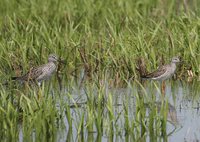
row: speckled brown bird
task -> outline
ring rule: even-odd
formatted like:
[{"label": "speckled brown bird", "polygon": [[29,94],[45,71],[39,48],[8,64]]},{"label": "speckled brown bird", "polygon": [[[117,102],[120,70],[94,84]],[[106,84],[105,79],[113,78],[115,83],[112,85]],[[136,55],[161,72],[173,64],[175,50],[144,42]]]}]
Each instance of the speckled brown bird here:
[{"label": "speckled brown bird", "polygon": [[12,77],[12,80],[20,81],[21,83],[28,82],[37,82],[39,86],[41,83],[41,82],[50,78],[56,70],[57,66],[56,67],[56,62],[60,61],[57,56],[58,55],[53,54],[50,54],[48,58],[48,63],[41,65],[37,67],[33,67],[30,69],[29,70],[25,75],[18,77]]}]

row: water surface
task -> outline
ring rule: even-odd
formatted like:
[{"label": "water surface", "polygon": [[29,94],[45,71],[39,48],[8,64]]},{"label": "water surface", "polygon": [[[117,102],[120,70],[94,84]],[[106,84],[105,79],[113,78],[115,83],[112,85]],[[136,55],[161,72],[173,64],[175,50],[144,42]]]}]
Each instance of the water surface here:
[{"label": "water surface", "polygon": [[[172,81],[172,82],[168,81],[166,85],[166,97],[169,103],[169,109],[168,118],[169,122],[167,124],[167,133],[170,134],[167,139],[171,142],[178,141],[187,141],[185,142],[200,141],[200,123],[199,102],[198,87],[197,82],[190,83],[177,81],[176,82]],[[124,121],[124,117],[119,115],[123,110],[123,103],[128,101],[129,107],[129,118],[132,119],[134,115],[135,111],[135,101],[136,99],[134,94],[138,91],[136,85],[130,85],[125,88],[113,88],[105,87],[105,95],[112,95],[113,101],[113,105],[115,109],[115,116],[120,118],[116,121],[118,130],[114,132],[113,138],[111,140],[110,138],[107,127],[100,137],[94,127],[94,132],[88,132],[85,130],[84,134],[81,138],[84,138],[87,142],[88,140],[97,141],[106,141],[110,140],[115,141],[131,141],[125,134],[123,127]],[[77,128],[74,126],[69,132],[67,120],[65,118],[65,123],[66,127],[65,132],[61,133],[60,137],[58,137],[58,141],[62,142],[68,139],[71,141],[77,141],[78,137],[80,137],[77,133]],[[144,87],[147,92],[151,92],[151,95],[155,93],[156,99],[156,103],[160,104],[159,103],[161,99],[161,95],[159,91],[159,83],[147,82]],[[71,90],[72,95],[74,100],[78,100],[78,102],[87,102],[87,98],[85,94],[85,88],[79,88],[74,87],[73,91]],[[84,111],[84,105],[79,108],[71,108],[71,112],[74,120],[74,122],[79,121],[81,112]],[[148,136],[145,141],[149,141]],[[93,93],[95,94],[95,88]]]}]

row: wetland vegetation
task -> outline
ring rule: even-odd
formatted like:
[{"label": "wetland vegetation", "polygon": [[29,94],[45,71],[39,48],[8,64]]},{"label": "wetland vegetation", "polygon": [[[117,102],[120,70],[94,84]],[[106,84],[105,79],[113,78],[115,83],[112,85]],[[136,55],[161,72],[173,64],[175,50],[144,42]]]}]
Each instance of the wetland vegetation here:
[{"label": "wetland vegetation", "polygon": [[[196,114],[194,119],[185,119],[184,124],[191,120],[195,124],[199,119],[198,111],[199,107],[199,98],[200,46],[200,2],[196,0],[161,0],[121,0],[115,1],[99,0],[0,0],[0,103],[0,133],[1,141],[153,141],[192,141],[199,140],[198,131],[191,132],[193,137],[188,138],[189,128],[182,124],[178,116],[181,115],[183,120],[187,114]],[[27,72],[31,67],[46,63],[49,53],[56,53],[61,59],[65,60],[65,65],[59,64],[57,71],[50,81],[44,82],[40,88],[36,86],[22,85],[10,80],[12,76],[19,76]],[[161,95],[159,82],[146,81],[141,83],[140,75],[155,69],[159,66],[169,62],[173,56],[179,56],[184,62],[179,65],[175,76],[167,82],[165,96]]]}]

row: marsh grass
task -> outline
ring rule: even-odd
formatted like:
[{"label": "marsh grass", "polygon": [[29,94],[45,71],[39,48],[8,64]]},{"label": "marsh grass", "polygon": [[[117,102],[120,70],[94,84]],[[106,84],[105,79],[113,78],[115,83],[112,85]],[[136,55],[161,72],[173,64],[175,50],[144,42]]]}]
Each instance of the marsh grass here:
[{"label": "marsh grass", "polygon": [[[155,69],[161,62],[159,57],[163,57],[166,62],[170,61],[171,57],[176,55],[181,56],[185,62],[183,70],[187,70],[191,66],[195,75],[198,75],[199,69],[199,47],[198,36],[199,30],[198,19],[198,9],[192,9],[196,7],[197,1],[187,2],[187,8],[183,8],[186,4],[181,1],[179,2],[171,1],[157,2],[154,0],[147,2],[121,1],[116,3],[103,1],[94,2],[90,0],[86,2],[59,1],[59,2],[50,1],[38,2],[34,0],[30,2],[26,2],[22,0],[18,3],[13,0],[9,3],[3,0],[2,5],[1,21],[1,33],[0,37],[1,41],[1,61],[3,66],[1,66],[2,76],[7,72],[14,76],[12,69],[14,63],[10,62],[10,58],[14,58],[16,64],[23,67],[22,71],[25,72],[30,66],[45,62],[49,53],[56,53],[67,61],[66,67],[64,67],[64,76],[84,67],[88,75],[92,77],[97,76],[101,79],[108,69],[111,77],[115,79],[116,84],[118,80],[128,79],[139,76],[135,69],[135,60],[139,57],[144,57],[147,63],[147,70]],[[163,9],[163,5],[167,6]]]},{"label": "marsh grass", "polygon": [[[153,139],[163,136],[167,138],[166,134],[167,112],[166,114],[167,108],[164,104],[160,106],[159,114],[154,104],[155,100],[151,95],[149,96],[139,97],[139,94],[131,93],[129,97],[126,93],[123,100],[119,99],[113,99],[117,96],[113,92],[108,90],[104,86],[100,89],[94,84],[91,90],[91,84],[83,91],[87,94],[79,94],[77,101],[70,92],[63,92],[59,95],[55,92],[51,92],[53,86],[46,84],[44,84],[39,90],[31,88],[25,91],[17,90],[12,102],[12,100],[9,93],[14,91],[2,92],[1,100],[0,117],[3,121],[1,126],[6,133],[2,131],[1,134],[4,137],[11,136],[8,138],[13,139],[19,137],[19,130],[22,130],[23,135],[21,137],[25,140],[48,140],[55,141],[59,138],[57,134],[58,131],[64,131],[67,127],[68,132],[72,131],[77,133],[78,139],[94,139],[91,133],[96,133],[99,135],[106,135],[110,140],[114,140],[115,136],[124,134],[128,140],[135,140],[146,139],[147,136]],[[151,109],[150,113],[147,113],[147,108],[144,102],[149,102],[151,105]],[[115,101],[123,101],[119,108],[115,106],[116,102]],[[73,139],[74,135],[68,134],[68,139]],[[86,103],[77,103],[81,100],[86,100]],[[130,96],[134,97],[135,101],[130,101]],[[38,99],[38,93],[42,94]],[[84,136],[88,134],[87,138]]]},{"label": "marsh grass", "polygon": [[[177,79],[184,79],[188,76],[187,71],[190,70],[194,75],[194,77],[198,77],[200,69],[199,42],[199,24],[200,4],[198,0],[188,1],[183,0],[175,1],[170,1],[166,0],[162,1],[152,0],[147,1],[127,0],[112,1],[102,0],[95,1],[91,0],[84,1],[80,0],[73,1],[71,0],[45,0],[41,1],[35,0],[28,1],[24,0],[0,0],[0,76],[1,80],[0,93],[0,137],[6,141],[18,141],[20,129],[22,132],[23,141],[55,141],[59,139],[57,133],[61,127],[68,127],[67,139],[74,140],[72,133],[76,132],[79,140],[86,140],[85,134],[88,133],[88,140],[94,140],[90,133],[97,132],[97,140],[101,141],[102,135],[106,135],[110,141],[114,141],[115,136],[124,134],[127,141],[146,141],[148,137],[153,141],[158,141],[163,138],[166,142],[167,136],[166,126],[168,105],[164,102],[166,98],[161,98],[162,105],[159,113],[155,104],[155,94],[152,88],[160,89],[157,83],[151,83],[146,91],[145,83],[140,83],[137,60],[142,59],[145,65],[144,67],[147,72],[156,69],[159,65],[170,62],[172,56],[180,56],[185,63],[180,65],[177,71]],[[60,65],[57,73],[50,83],[45,83],[41,88],[19,85],[9,80],[13,76],[19,76],[27,72],[29,68],[46,62],[47,58],[50,53],[56,53],[61,58],[66,61],[66,65]],[[128,86],[136,90],[130,94],[135,100],[130,102],[128,97],[124,99],[120,111],[114,106],[116,94],[109,90],[111,88],[125,88]],[[76,95],[83,95],[86,103],[80,104],[74,97],[74,92],[75,86],[78,86]],[[145,105],[148,101],[150,104],[151,112],[147,113],[147,109]],[[194,88],[198,88],[198,84],[191,83]],[[84,88],[84,93],[80,92]],[[173,80],[171,84],[173,89]],[[3,85],[8,82],[7,86]]]}]

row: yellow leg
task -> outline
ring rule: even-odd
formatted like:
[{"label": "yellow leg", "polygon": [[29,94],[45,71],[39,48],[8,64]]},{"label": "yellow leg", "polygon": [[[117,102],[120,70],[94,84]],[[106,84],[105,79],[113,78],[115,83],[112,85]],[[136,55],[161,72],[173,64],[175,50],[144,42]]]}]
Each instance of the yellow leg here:
[{"label": "yellow leg", "polygon": [[41,88],[39,88],[38,93],[38,99],[39,101],[42,96],[42,93]]},{"label": "yellow leg", "polygon": [[39,101],[42,97],[42,89],[43,91],[42,87],[43,87],[41,83],[40,82],[36,82],[38,91],[37,92],[37,96]]},{"label": "yellow leg", "polygon": [[165,89],[166,85],[165,87],[165,81],[162,81],[161,85],[162,87],[161,88],[161,92],[164,97],[165,95]]}]

